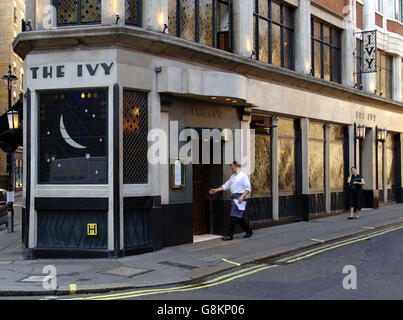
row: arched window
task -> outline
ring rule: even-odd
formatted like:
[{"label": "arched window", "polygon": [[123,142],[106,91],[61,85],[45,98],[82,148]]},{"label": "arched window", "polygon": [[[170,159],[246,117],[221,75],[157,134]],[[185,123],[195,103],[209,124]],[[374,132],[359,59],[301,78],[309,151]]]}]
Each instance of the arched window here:
[{"label": "arched window", "polygon": [[140,26],[142,25],[141,20],[142,4],[142,0],[125,0],[125,23],[129,25]]},{"label": "arched window", "polygon": [[57,25],[60,26],[65,25],[80,24],[101,23],[101,0],[55,0],[54,4],[57,10]]},{"label": "arched window", "polygon": [[168,10],[169,32],[170,34],[181,38],[228,51],[232,51],[232,0],[168,0]]}]

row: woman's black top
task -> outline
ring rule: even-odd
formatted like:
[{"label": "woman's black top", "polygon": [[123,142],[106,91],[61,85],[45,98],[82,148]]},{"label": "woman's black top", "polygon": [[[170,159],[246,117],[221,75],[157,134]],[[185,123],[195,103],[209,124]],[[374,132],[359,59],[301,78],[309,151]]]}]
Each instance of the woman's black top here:
[{"label": "woman's black top", "polygon": [[361,190],[362,185],[358,184],[354,184],[354,182],[361,182],[362,178],[363,177],[358,174],[357,175],[353,175],[351,178],[350,185],[349,183],[350,190]]}]

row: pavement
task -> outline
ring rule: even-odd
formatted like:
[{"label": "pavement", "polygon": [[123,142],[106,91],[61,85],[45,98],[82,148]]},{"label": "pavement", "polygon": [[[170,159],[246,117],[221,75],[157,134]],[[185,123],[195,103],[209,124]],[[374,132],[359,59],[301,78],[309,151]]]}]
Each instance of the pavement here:
[{"label": "pavement", "polygon": [[[9,233],[5,230],[0,231],[0,296],[60,295],[67,294],[93,293],[188,283],[202,280],[214,274],[229,270],[245,264],[253,263],[303,249],[320,245],[324,243],[390,225],[403,223],[403,204],[388,205],[375,210],[364,209],[359,220],[347,220],[347,214],[334,215],[309,221],[286,224],[256,230],[250,239],[242,239],[243,234],[236,234],[233,241],[221,241],[220,237],[205,241],[166,248],[159,251],[117,259],[52,259],[24,260],[24,248],[21,242],[20,205],[16,202],[16,224],[14,233]],[[49,270],[55,270],[56,289],[47,289],[51,274]]]}]

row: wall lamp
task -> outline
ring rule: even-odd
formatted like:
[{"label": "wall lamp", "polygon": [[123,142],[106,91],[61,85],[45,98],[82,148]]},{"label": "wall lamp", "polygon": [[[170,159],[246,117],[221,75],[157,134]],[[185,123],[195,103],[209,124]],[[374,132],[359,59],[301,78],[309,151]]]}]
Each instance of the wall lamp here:
[{"label": "wall lamp", "polygon": [[358,125],[356,128],[356,134],[355,138],[359,140],[363,140],[365,139],[366,127],[362,125]]},{"label": "wall lamp", "polygon": [[385,142],[386,138],[386,129],[381,129],[377,128],[377,141],[381,142]]},{"label": "wall lamp", "polygon": [[167,32],[164,32],[168,29],[168,25],[166,24],[164,24],[164,27],[162,33],[166,34],[165,33]]},{"label": "wall lamp", "polygon": [[119,13],[116,13],[116,19],[115,24],[117,25],[119,21],[120,18]]}]

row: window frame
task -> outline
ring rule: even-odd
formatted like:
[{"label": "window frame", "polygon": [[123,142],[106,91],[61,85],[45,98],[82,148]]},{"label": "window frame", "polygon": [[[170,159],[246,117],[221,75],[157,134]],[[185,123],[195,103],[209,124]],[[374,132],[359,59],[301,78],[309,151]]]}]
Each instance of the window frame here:
[{"label": "window frame", "polygon": [[[385,91],[382,96],[382,97],[390,99],[394,98],[393,97],[393,56],[382,50],[378,49],[377,50],[377,59],[376,64],[377,62],[376,71],[377,69],[376,80],[376,95],[379,96],[382,91],[383,87],[382,78],[382,70],[385,70],[386,74],[386,76],[385,80],[386,82],[389,78],[389,85],[390,89],[387,96]],[[390,59],[390,69],[387,68],[387,59]],[[382,62],[385,62],[385,66],[383,66]],[[386,83],[385,84],[385,88],[387,88]],[[379,55],[378,57],[378,53],[379,51]],[[380,80],[379,82],[377,81]]]},{"label": "window frame", "polygon": [[[217,18],[217,3],[220,2],[229,6],[229,52],[233,52],[233,0],[212,0],[213,20],[213,47],[218,49],[218,39],[217,34],[218,30],[217,27],[218,23]],[[200,0],[193,0],[195,7],[195,42],[200,43],[200,12],[199,8]],[[181,0],[176,0],[176,28],[174,36],[181,38]]]},{"label": "window frame", "polygon": [[69,26],[84,25],[94,25],[101,24],[102,18],[102,0],[100,4],[101,20],[99,21],[82,22],[81,19],[81,2],[85,0],[77,0],[78,2],[78,20],[77,22],[69,23],[59,23],[58,21],[59,3],[58,5],[59,0],[53,0],[53,4],[56,9],[56,26],[59,27]]},{"label": "window frame", "polygon": [[[285,68],[291,70],[295,70],[295,30],[296,32],[295,23],[295,14],[296,8],[288,4],[281,1],[274,1],[280,5],[280,23],[273,21],[272,16],[272,4],[273,0],[254,0],[254,8],[253,12],[254,20],[256,19],[254,34],[255,47],[254,47],[256,60],[259,61],[259,50],[260,52],[259,43],[259,19],[266,21],[268,24],[268,34],[269,32],[268,41],[268,63],[272,65],[272,58],[273,54],[272,49],[273,46],[272,41],[272,25],[274,24],[280,27],[281,37],[281,68]],[[284,29],[291,31],[292,45],[291,64],[291,68],[285,67],[285,62]],[[268,1],[268,14],[269,18],[264,17],[259,14],[259,1]],[[285,23],[285,7],[292,9],[292,26],[287,26]]]},{"label": "window frame", "polygon": [[[321,50],[320,49],[321,69],[320,73],[321,75],[320,79],[333,82],[341,84],[342,80],[342,44],[341,40],[342,36],[342,30],[320,19],[315,16],[311,16],[311,62],[312,74],[315,75],[315,55],[314,46],[315,42],[319,42]],[[330,49],[330,80],[325,80],[324,77],[324,46],[328,46]],[[338,79],[334,81],[334,74],[333,72],[334,60],[333,53],[335,49],[338,53]],[[320,39],[315,37],[315,32],[314,25],[316,20],[320,25]],[[340,46],[338,47],[333,44],[333,35],[335,30],[338,33]],[[325,24],[329,29],[329,44],[324,39],[324,28]]]}]

